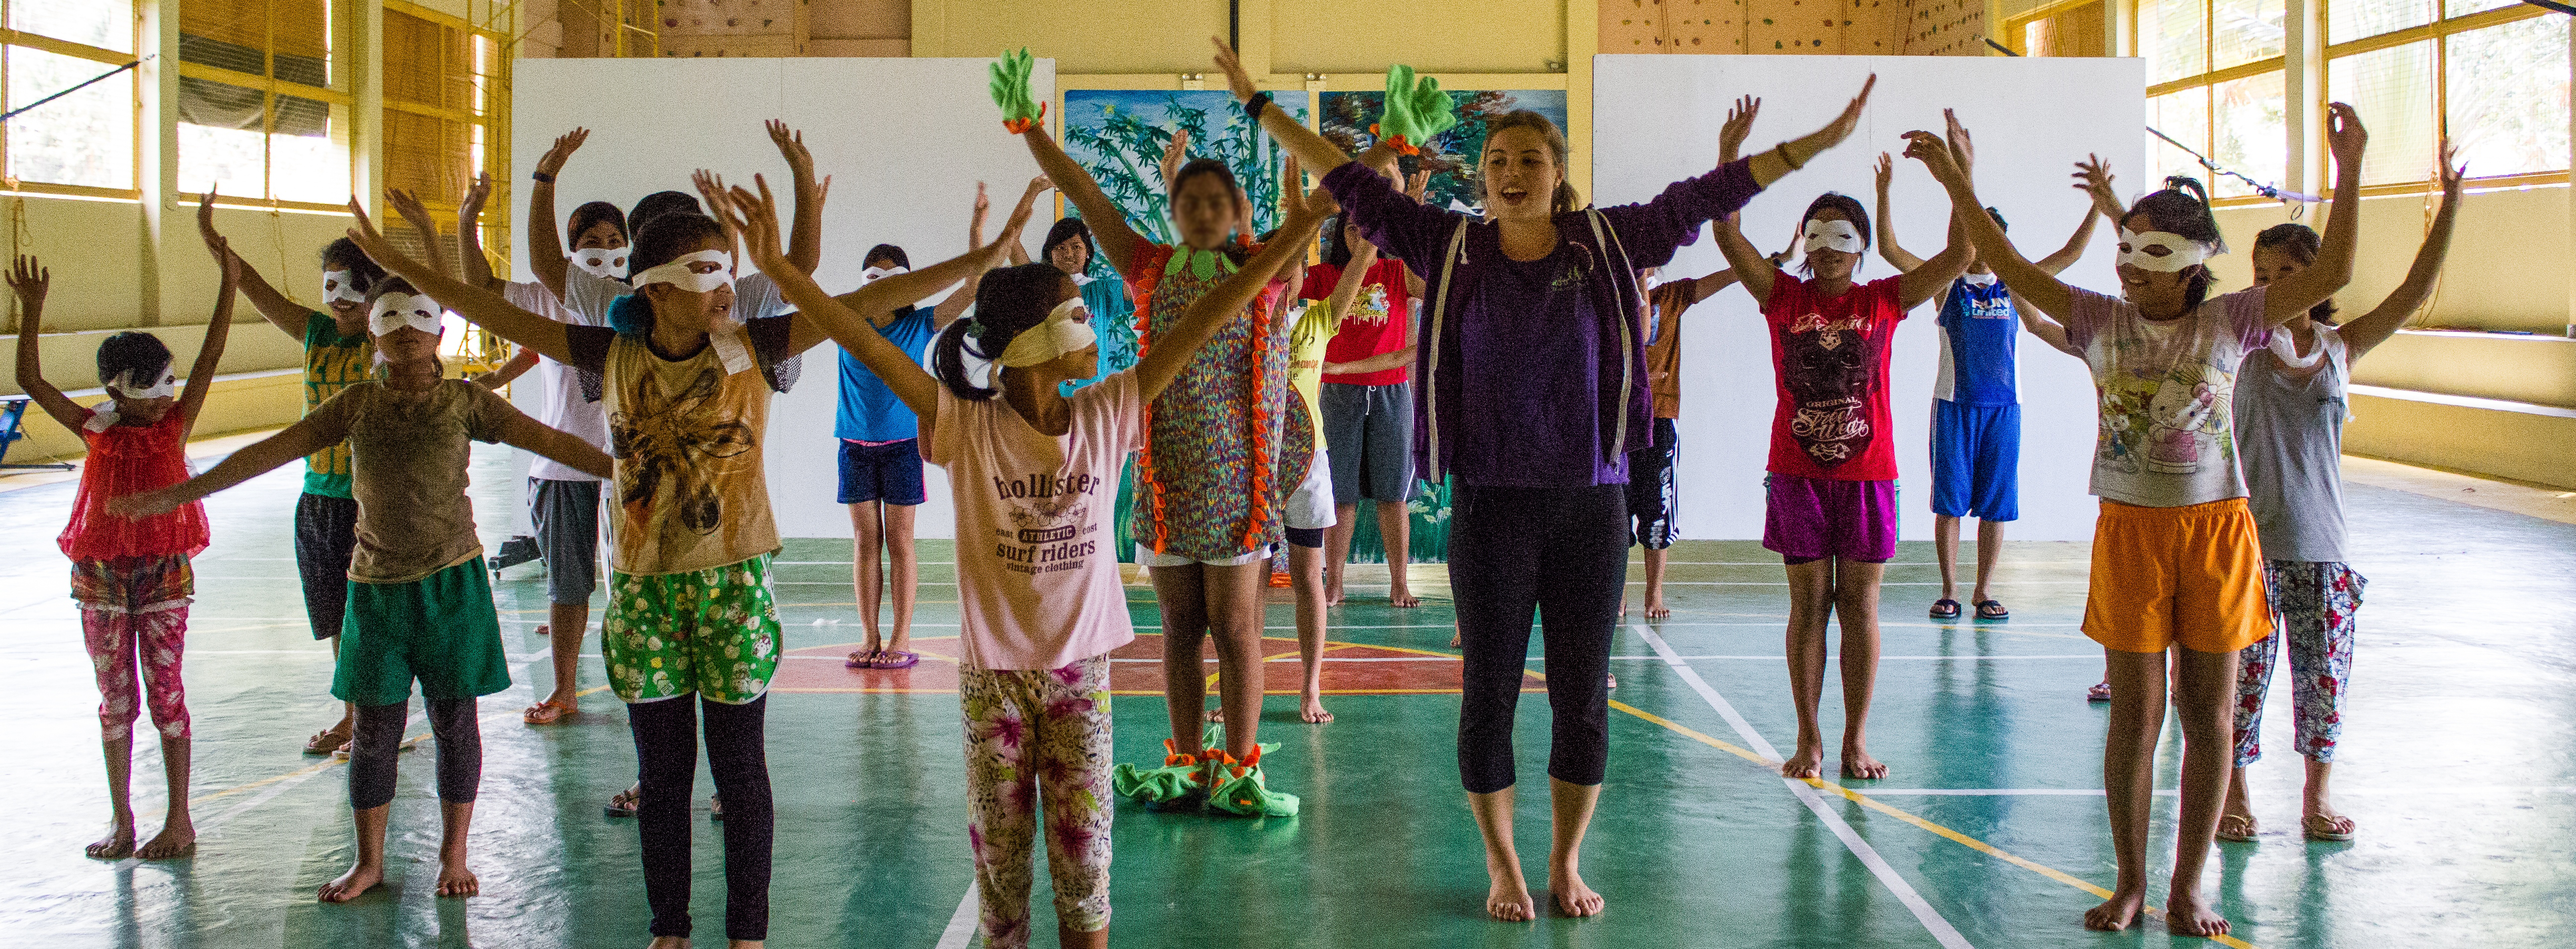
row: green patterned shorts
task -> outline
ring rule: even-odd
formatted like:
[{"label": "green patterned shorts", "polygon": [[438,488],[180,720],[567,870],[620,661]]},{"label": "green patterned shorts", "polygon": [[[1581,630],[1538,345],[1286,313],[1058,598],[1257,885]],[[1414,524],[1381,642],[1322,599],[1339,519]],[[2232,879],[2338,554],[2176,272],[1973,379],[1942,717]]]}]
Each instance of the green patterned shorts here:
[{"label": "green patterned shorts", "polygon": [[781,635],[769,582],[770,553],[733,564],[691,572],[641,576],[612,571],[609,583],[610,602],[604,619],[603,654],[613,689],[622,701],[632,703],[699,694],[711,702],[745,704],[765,693],[781,656]]}]

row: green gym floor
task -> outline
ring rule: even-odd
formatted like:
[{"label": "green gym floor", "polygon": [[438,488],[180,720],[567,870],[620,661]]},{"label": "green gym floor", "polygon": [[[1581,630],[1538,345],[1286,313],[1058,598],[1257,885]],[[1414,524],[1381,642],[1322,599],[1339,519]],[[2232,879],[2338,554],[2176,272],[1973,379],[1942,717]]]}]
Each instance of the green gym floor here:
[{"label": "green gym floor", "polygon": [[[1268,762],[1273,786],[1304,795],[1301,817],[1269,820],[1117,810],[1113,943],[1128,946],[2157,946],[2183,942],[2152,922],[2124,934],[2086,933],[2078,917],[2115,878],[2098,771],[2105,710],[2082,695],[2101,675],[2100,651],[2077,632],[2087,565],[2080,545],[2014,544],[1995,592],[2016,614],[2008,623],[1926,622],[1938,579],[1927,544],[1905,543],[1889,572],[1872,750],[1893,768],[1885,781],[1785,783],[1767,760],[1795,742],[1780,641],[1786,606],[1778,562],[1750,542],[1685,542],[1674,551],[1671,619],[1622,627],[1615,644],[1610,774],[1584,855],[1587,880],[1609,900],[1599,918],[1502,925],[1482,917],[1482,851],[1457,783],[1451,610],[1436,567],[1421,572],[1422,608],[1396,610],[1368,585],[1331,614],[1330,725],[1298,723],[1294,664],[1274,662],[1262,736],[1284,745]],[[14,945],[642,947],[646,922],[633,822],[604,820],[600,805],[634,776],[621,706],[594,692],[572,724],[531,729],[518,716],[550,680],[540,569],[514,566],[496,587],[518,684],[482,703],[486,771],[471,844],[483,894],[466,901],[434,896],[437,825],[429,744],[403,758],[386,887],[336,907],[312,896],[354,856],[342,766],[298,754],[305,737],[334,718],[329,652],[308,635],[289,543],[296,471],[269,475],[210,501],[216,544],[201,557],[186,671],[196,736],[194,802],[202,840],[192,860],[97,862],[81,855],[106,816],[90,678],[54,537],[73,493],[67,482],[0,494],[0,662],[0,781],[18,828],[0,846],[0,929]],[[2290,747],[2287,673],[2277,678],[2255,783],[2261,842],[2220,845],[2205,884],[2236,928],[2227,946],[2566,945],[2576,942],[2576,609],[2576,526],[2358,484],[2350,497],[2358,566],[2371,582],[2336,787],[2360,834],[2351,844],[2306,844],[2296,834],[2300,769]],[[946,543],[924,543],[918,670],[860,675],[837,661],[859,634],[848,583],[849,542],[789,541],[775,575],[790,649],[767,720],[778,812],[771,946],[968,946],[973,922],[952,653],[957,589]],[[1524,782],[1517,837],[1534,886],[1546,869],[1546,706],[1534,676],[1517,724]],[[1155,761],[1167,725],[1151,662],[1119,663],[1119,760]],[[720,843],[702,820],[696,862],[700,945],[721,945]],[[488,544],[509,531],[505,457],[485,450],[476,494]],[[149,725],[139,729],[135,791],[146,837],[165,804]],[[2161,904],[2175,800],[2159,797],[2152,903]],[[1271,653],[1294,657],[1291,607],[1270,607]],[[1149,588],[1131,587],[1131,610],[1146,634],[1158,620]],[[1042,871],[1035,896],[1040,946],[1054,944]],[[2171,788],[2179,739],[2168,729],[2159,784]],[[1829,676],[1825,728],[1839,735],[1839,696]],[[1150,638],[1121,657],[1151,659]]]}]

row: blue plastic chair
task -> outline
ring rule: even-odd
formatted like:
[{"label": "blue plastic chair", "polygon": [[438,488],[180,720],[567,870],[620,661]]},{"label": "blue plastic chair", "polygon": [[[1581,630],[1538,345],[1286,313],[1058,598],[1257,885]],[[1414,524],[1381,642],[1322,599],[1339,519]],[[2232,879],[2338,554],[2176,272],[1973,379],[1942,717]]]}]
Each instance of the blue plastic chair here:
[{"label": "blue plastic chair", "polygon": [[6,461],[9,447],[27,437],[23,429],[23,418],[31,403],[30,399],[20,397],[0,401],[0,469],[13,470],[71,470],[76,466],[62,462],[38,463],[10,463]]}]

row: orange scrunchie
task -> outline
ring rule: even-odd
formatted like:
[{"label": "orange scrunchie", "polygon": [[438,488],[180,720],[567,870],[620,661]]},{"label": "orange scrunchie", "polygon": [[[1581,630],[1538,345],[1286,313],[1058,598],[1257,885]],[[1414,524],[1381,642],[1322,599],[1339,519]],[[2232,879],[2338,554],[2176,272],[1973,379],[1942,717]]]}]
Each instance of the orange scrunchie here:
[{"label": "orange scrunchie", "polygon": [[1007,120],[1002,124],[1005,130],[1012,134],[1019,134],[1042,125],[1047,108],[1047,103],[1041,100],[1037,116],[1033,118],[1026,118]]}]

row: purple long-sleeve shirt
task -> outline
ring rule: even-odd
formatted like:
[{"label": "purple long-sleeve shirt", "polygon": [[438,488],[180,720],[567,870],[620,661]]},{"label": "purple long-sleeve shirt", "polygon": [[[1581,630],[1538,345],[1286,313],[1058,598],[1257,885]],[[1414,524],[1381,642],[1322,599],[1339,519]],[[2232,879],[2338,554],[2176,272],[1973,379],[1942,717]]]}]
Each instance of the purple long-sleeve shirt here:
[{"label": "purple long-sleeve shirt", "polygon": [[[1744,159],[1677,183],[1648,203],[1599,209],[1612,246],[1600,247],[1585,213],[1556,214],[1560,242],[1547,258],[1516,262],[1503,255],[1499,224],[1417,203],[1368,167],[1352,161],[1322,179],[1364,238],[1402,260],[1430,286],[1423,312],[1427,344],[1417,352],[1414,447],[1417,468],[1433,481],[1450,474],[1460,483],[1491,486],[1570,487],[1627,483],[1626,452],[1651,445],[1651,398],[1644,360],[1641,290],[1630,269],[1663,266],[1706,222],[1736,211],[1761,190]],[[1468,221],[1439,327],[1432,331],[1444,259],[1461,222]]]}]

